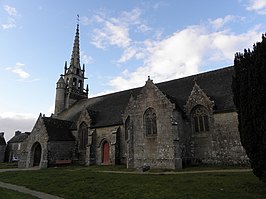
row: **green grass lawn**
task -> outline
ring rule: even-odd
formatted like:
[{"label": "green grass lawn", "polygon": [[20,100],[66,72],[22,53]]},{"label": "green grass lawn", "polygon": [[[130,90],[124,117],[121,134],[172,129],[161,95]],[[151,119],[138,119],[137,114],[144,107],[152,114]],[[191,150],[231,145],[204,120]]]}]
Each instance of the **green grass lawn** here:
[{"label": "green grass lawn", "polygon": [[133,198],[140,199],[144,198],[159,199],[183,198],[188,199],[197,198],[202,198],[206,199],[211,198],[215,199],[220,198],[246,198],[253,199],[266,198],[266,185],[258,180],[251,172],[231,173],[222,172],[212,173],[191,174],[155,175],[146,173],[142,175],[131,173],[133,174],[102,173],[103,170],[126,171],[123,167],[65,167],[63,168],[52,168],[34,171],[25,171],[0,173],[0,177],[1,181],[22,185],[32,189],[71,199],[75,198],[80,199],[84,198],[97,199],[113,198],[116,199],[129,199]]},{"label": "green grass lawn", "polygon": [[25,194],[18,192],[2,188],[0,188],[0,198],[7,199],[36,199],[36,197],[30,196],[32,195]]}]

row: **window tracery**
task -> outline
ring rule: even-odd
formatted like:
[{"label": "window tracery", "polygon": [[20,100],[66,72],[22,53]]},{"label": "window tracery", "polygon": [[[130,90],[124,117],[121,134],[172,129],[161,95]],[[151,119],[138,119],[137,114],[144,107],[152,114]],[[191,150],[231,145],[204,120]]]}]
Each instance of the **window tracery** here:
[{"label": "window tracery", "polygon": [[209,120],[209,115],[205,107],[201,106],[198,106],[194,108],[191,115],[192,118],[194,131],[195,133],[206,132],[210,131]]},{"label": "window tracery", "polygon": [[86,149],[86,147],[88,143],[88,128],[85,122],[84,122],[80,125],[79,132],[79,143],[80,141],[79,146],[79,148],[82,150]]},{"label": "window tracery", "polygon": [[157,135],[157,119],[155,111],[153,108],[149,108],[145,111],[144,116],[144,125],[146,132],[146,136],[152,136]]}]

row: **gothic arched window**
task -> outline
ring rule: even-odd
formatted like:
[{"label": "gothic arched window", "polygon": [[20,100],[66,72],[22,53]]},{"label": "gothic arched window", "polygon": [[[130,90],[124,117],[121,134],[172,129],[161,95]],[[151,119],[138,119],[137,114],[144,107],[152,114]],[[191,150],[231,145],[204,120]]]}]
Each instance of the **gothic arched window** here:
[{"label": "gothic arched window", "polygon": [[152,136],[157,134],[157,123],[156,119],[157,121],[155,110],[153,108],[149,108],[145,111],[144,115],[143,120],[144,118],[144,128],[146,131],[146,136]]},{"label": "gothic arched window", "polygon": [[73,78],[73,86],[76,86],[77,84],[77,79],[75,78]]},{"label": "gothic arched window", "polygon": [[201,132],[208,132],[210,130],[209,123],[209,116],[208,112],[205,107],[201,106],[197,106],[192,110],[191,115],[193,124],[193,128],[194,132],[198,133]]},{"label": "gothic arched window", "polygon": [[78,83],[78,89],[82,89],[82,80],[79,80]]},{"label": "gothic arched window", "polygon": [[79,149],[82,150],[86,149],[86,147],[88,143],[88,127],[84,121],[80,126],[79,131]]}]

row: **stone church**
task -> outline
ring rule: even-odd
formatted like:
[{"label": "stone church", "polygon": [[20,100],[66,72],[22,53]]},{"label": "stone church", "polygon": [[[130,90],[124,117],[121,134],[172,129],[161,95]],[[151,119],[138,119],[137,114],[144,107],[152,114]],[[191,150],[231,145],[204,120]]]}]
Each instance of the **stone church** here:
[{"label": "stone church", "polygon": [[136,88],[91,98],[88,98],[88,85],[84,86],[85,74],[85,66],[80,64],[79,33],[79,26],[77,24],[70,64],[65,63],[64,72],[60,77],[56,84],[55,111],[50,118],[40,114],[31,132],[22,144],[19,168],[37,166],[44,168],[63,163],[70,163],[88,165],[126,164],[127,168],[139,168],[146,166],[153,168],[180,169],[185,166],[199,164],[238,165],[247,164],[248,160],[244,150],[241,145],[238,130],[238,122],[231,89],[232,76],[234,71],[233,67],[228,67],[221,69],[156,84],[148,77],[143,87]]}]

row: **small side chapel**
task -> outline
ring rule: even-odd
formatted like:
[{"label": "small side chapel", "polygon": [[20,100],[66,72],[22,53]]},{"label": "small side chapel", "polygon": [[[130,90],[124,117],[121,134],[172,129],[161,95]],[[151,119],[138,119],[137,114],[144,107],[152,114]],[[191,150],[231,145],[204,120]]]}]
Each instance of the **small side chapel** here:
[{"label": "small side chapel", "polygon": [[240,142],[237,115],[233,101],[233,95],[231,89],[232,76],[234,72],[233,67],[228,67],[187,77],[156,84],[149,77],[143,87],[136,88],[91,98],[88,98],[88,85],[84,89],[85,73],[85,64],[81,69],[79,41],[79,25],[77,25],[71,59],[69,65],[65,62],[64,72],[56,83],[55,112],[50,118],[40,114],[30,134],[23,143],[18,167],[25,168],[36,166],[44,168],[62,163],[92,165],[124,164],[129,168],[141,168],[147,165],[151,168],[180,169],[188,165],[203,164],[230,165],[239,165],[248,164],[248,159]]}]

